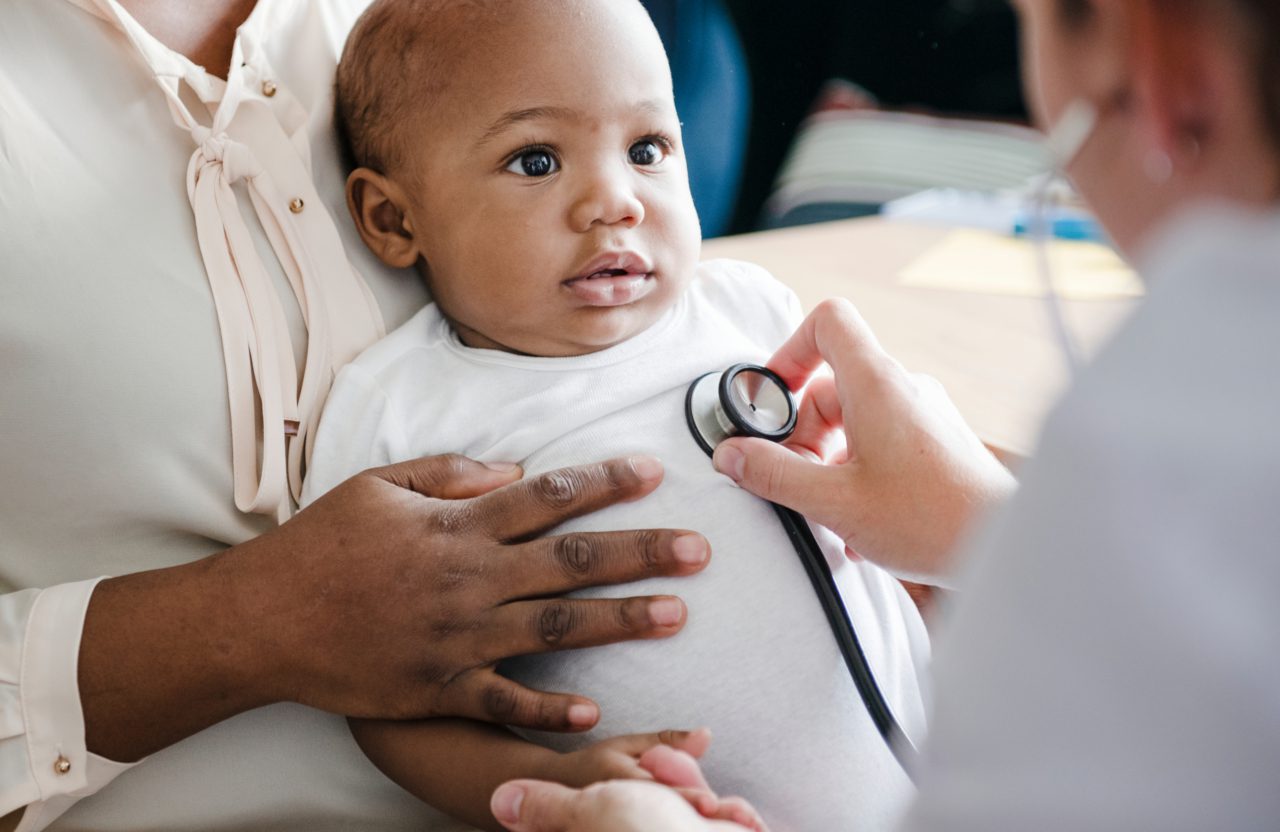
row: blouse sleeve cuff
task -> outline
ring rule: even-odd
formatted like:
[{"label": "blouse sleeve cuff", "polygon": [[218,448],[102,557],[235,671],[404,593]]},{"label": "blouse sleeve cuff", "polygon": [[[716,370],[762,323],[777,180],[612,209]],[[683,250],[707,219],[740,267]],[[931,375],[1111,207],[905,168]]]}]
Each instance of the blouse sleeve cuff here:
[{"label": "blouse sleeve cuff", "polygon": [[27,770],[24,784],[8,783],[6,805],[19,798],[17,805],[28,806],[17,832],[31,832],[44,828],[78,800],[101,789],[131,765],[117,763],[90,753],[86,746],[84,720],[78,684],[78,659],[84,620],[92,592],[101,578],[54,586],[40,591],[31,605],[22,635],[17,690],[24,735],[10,738],[5,743],[24,742]]}]

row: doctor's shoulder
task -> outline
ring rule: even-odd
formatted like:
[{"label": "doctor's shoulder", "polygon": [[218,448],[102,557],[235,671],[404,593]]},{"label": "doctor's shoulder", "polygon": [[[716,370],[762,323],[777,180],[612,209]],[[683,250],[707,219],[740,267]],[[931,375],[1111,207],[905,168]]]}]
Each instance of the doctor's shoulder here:
[{"label": "doctor's shoulder", "polygon": [[749,262],[727,259],[712,259],[699,264],[692,289],[706,301],[735,319],[750,326],[756,335],[771,348],[777,346],[798,327],[804,316],[803,309],[795,293],[761,266]]}]

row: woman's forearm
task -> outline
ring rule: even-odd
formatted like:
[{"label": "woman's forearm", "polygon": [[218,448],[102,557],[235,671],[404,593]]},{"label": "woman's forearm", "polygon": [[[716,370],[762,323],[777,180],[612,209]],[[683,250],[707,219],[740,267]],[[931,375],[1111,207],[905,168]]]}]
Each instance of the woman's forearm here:
[{"label": "woman's forearm", "polygon": [[241,585],[245,577],[232,572],[223,556],[217,555],[190,564],[105,580],[95,589],[86,614],[78,667],[87,746],[91,752],[117,761],[132,762],[179,741],[229,717],[273,701],[259,669],[266,666],[260,645],[269,639],[248,611]]}]

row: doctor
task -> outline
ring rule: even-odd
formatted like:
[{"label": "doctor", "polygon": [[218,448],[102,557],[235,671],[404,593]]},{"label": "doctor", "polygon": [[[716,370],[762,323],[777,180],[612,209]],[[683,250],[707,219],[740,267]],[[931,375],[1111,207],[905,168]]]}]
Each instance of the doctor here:
[{"label": "doctor", "polygon": [[[770,364],[795,386],[827,362],[836,379],[809,389],[806,422],[790,451],[756,440],[734,440],[719,447],[715,465],[751,491],[793,507],[838,531],[858,553],[902,574],[962,588],[936,653],[937,707],[908,829],[1256,829],[1280,827],[1280,556],[1280,212],[1280,5],[1271,0],[1016,0],[1024,34],[1027,80],[1041,123],[1056,126],[1071,102],[1086,101],[1097,118],[1066,168],[1117,242],[1147,277],[1149,298],[1053,413],[1020,488],[975,536],[965,533],[974,514],[1011,490],[951,407],[885,354],[851,304],[835,301],[819,308]],[[698,791],[695,801],[651,783],[608,783],[581,792],[527,781],[495,791],[494,809],[513,831],[743,828],[693,812],[742,818],[716,806],[692,763],[665,749],[649,761],[657,780]],[[835,435],[849,443],[849,462],[816,461]]]}]

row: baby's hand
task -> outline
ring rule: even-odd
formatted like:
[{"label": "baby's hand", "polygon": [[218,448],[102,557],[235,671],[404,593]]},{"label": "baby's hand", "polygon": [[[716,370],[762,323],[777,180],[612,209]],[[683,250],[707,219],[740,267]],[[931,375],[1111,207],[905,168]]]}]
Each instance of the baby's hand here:
[{"label": "baby's hand", "polygon": [[640,764],[641,757],[651,749],[664,745],[686,753],[695,758],[700,758],[709,746],[711,737],[707,728],[691,731],[664,730],[660,732],[622,736],[606,740],[578,751],[559,755],[548,771],[541,778],[580,788],[602,781],[616,779],[653,780],[655,776]]},{"label": "baby's hand", "polygon": [[[543,781],[521,780],[506,783],[494,793],[491,803],[494,816],[510,830],[628,829],[735,830],[742,832],[769,832],[763,820],[751,805],[739,797],[720,798],[711,790],[695,759],[706,751],[711,735],[704,729],[692,732],[671,731],[615,738],[571,754],[559,755],[557,765],[563,764],[563,775],[547,770],[548,776],[575,776],[572,769],[580,767],[579,777],[602,782],[571,788]],[[657,784],[639,784],[635,780],[651,780]],[[690,807],[706,821],[689,814]]]}]

